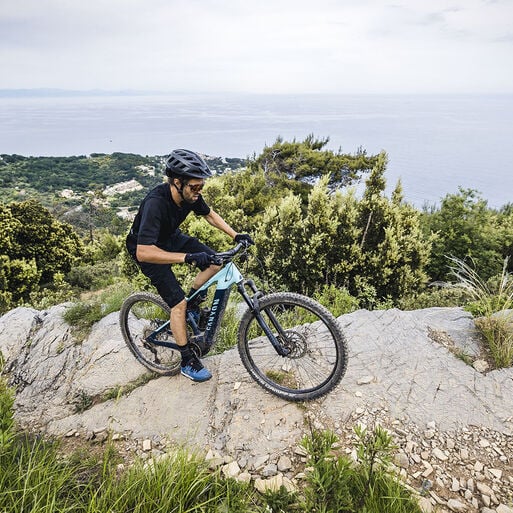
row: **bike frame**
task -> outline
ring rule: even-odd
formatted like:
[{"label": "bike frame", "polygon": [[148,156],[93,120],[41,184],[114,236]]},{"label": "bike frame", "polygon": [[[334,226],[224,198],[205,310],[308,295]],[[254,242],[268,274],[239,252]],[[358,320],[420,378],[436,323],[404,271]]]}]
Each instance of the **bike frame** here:
[{"label": "bike frame", "polygon": [[[204,340],[209,347],[214,343],[231,291],[232,286],[235,285],[243,287],[244,279],[241,273],[237,267],[233,262],[230,262],[208,280],[191,296],[185,299],[190,301],[202,292],[206,291],[216,283],[216,287],[210,313],[204,333]],[[191,313],[187,311],[187,320],[195,335],[199,335],[200,331]]]},{"label": "bike frame", "polygon": [[[210,347],[214,344],[233,285],[236,285],[239,292],[249,307],[254,313],[258,323],[279,355],[286,356],[289,352],[276,337],[265,321],[260,313],[258,299],[262,294],[252,280],[245,280],[237,266],[230,260],[224,267],[208,280],[192,295],[186,298],[187,302],[216,284],[216,288],[211,306],[211,310],[204,333],[204,342]],[[157,335],[163,331],[169,329],[170,321],[168,320],[150,335],[147,340],[153,344],[172,348],[176,348],[175,344],[158,340]],[[187,315],[187,322],[191,327],[195,336],[201,336],[201,332],[192,314],[188,310]],[[282,329],[272,313],[267,312],[274,326],[280,335],[285,335]],[[247,293],[246,286],[250,288],[253,293],[252,297]]]}]

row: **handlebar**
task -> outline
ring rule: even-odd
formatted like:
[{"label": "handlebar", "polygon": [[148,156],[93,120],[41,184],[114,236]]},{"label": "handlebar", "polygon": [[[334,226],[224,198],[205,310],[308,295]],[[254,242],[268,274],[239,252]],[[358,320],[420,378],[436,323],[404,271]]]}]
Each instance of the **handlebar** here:
[{"label": "handlebar", "polygon": [[222,265],[232,260],[234,256],[242,250],[246,250],[248,248],[249,244],[245,242],[240,242],[235,246],[231,249],[227,251],[218,253],[211,255],[211,263],[217,265]]}]

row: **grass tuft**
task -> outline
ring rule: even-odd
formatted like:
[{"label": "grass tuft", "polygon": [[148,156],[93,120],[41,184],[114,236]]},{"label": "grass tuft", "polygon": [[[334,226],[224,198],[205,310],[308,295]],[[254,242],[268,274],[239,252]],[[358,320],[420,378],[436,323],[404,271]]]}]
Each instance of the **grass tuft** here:
[{"label": "grass tuft", "polygon": [[507,311],[513,307],[513,279],[507,270],[508,264],[508,257],[504,261],[501,274],[486,281],[482,279],[472,266],[461,260],[451,257],[452,264],[450,268],[453,275],[458,280],[458,284],[465,289],[473,300],[466,308],[475,316],[481,316],[474,321],[487,343],[491,355],[497,368],[509,367],[513,365],[513,314]]}]

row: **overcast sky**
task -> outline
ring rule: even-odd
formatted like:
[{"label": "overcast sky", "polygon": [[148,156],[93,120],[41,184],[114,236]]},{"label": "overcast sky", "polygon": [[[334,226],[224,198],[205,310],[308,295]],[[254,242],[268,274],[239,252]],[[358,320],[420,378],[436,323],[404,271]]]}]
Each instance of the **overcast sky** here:
[{"label": "overcast sky", "polygon": [[156,0],[0,0],[0,88],[134,89],[138,90],[288,93],[312,93],[493,92],[513,92],[513,0]]}]

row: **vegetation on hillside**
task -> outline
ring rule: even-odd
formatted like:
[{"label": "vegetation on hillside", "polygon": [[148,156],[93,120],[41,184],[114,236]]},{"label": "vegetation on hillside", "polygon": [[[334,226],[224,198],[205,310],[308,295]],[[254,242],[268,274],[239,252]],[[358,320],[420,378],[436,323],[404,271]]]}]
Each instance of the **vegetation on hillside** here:
[{"label": "vegetation on hillside", "polygon": [[[220,172],[207,182],[203,193],[208,203],[238,230],[251,232],[255,240],[254,257],[248,262],[249,272],[269,288],[296,291],[320,298],[338,313],[357,308],[417,307],[466,305],[472,298],[465,289],[448,285],[456,281],[450,270],[450,257],[472,262],[476,272],[484,281],[492,281],[504,271],[509,277],[513,260],[505,260],[513,252],[513,204],[492,210],[477,191],[462,189],[441,199],[441,205],[419,210],[404,201],[401,184],[397,183],[390,198],[385,195],[387,154],[367,155],[363,149],[352,155],[326,150],[327,140],[310,136],[303,141],[278,140],[248,161],[208,160]],[[162,157],[144,157],[126,154],[95,154],[88,157],[43,158],[2,155],[0,159],[0,188],[6,200],[0,206],[0,313],[21,304],[43,307],[126,280],[129,288],[149,287],[124,250],[124,237],[139,202],[150,187],[162,181]],[[189,216],[182,228],[218,250],[226,249],[232,242],[201,219]],[[136,180],[142,187],[111,195],[104,188],[120,181]],[[177,275],[187,284],[194,272],[186,266],[176,266]],[[365,189],[360,199],[350,185],[359,180],[365,180]],[[62,187],[73,188],[73,194],[62,195]],[[128,210],[128,216],[119,216],[121,206]]]}]

